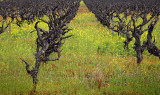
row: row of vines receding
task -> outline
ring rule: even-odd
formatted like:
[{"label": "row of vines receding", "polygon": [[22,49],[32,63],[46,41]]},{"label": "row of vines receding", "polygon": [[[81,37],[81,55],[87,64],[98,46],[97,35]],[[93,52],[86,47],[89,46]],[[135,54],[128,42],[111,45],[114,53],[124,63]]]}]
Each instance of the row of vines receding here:
[{"label": "row of vines receding", "polygon": [[[155,26],[159,19],[160,11],[160,0],[84,0],[85,3],[89,9],[90,10],[94,13],[97,19],[105,26],[106,26],[113,31],[118,33],[120,36],[121,34],[125,35],[126,39],[124,42],[124,48],[127,49],[129,48],[129,44],[131,41],[135,41],[134,43],[134,47],[133,47],[136,52],[137,58],[137,63],[141,63],[141,62],[143,59],[143,55],[142,55],[145,49],[147,49],[149,53],[160,58],[160,51],[155,44],[155,39],[152,34],[153,34]],[[149,33],[147,35],[147,39],[146,41],[142,41],[141,37],[145,32]]]},{"label": "row of vines receding", "polygon": [[[31,71],[30,67],[30,63],[28,63],[25,59],[21,59],[26,65],[26,69],[27,73],[31,75],[33,79],[33,92],[37,91],[36,90],[36,86],[38,81],[37,76],[39,69],[40,66],[42,62],[46,63],[48,61],[54,61],[59,60],[61,51],[60,48],[64,43],[66,39],[72,36],[72,35],[65,36],[65,34],[71,30],[71,29],[68,28],[67,23],[69,23],[75,16],[78,9],[80,5],[80,0],[6,0],[0,2],[0,25],[1,23],[0,30],[0,34],[6,31],[10,24],[15,24],[20,27],[24,27],[22,25],[23,23],[27,23],[29,24],[35,22],[35,29],[30,33],[35,32],[37,32],[37,36],[36,43],[37,46],[35,56],[36,62],[35,60],[35,65]],[[47,31],[39,27],[38,23],[42,23],[47,24],[49,30]],[[57,53],[57,57],[55,58],[50,58],[50,54],[52,54],[53,53]],[[30,31],[25,31],[28,32]]]}]

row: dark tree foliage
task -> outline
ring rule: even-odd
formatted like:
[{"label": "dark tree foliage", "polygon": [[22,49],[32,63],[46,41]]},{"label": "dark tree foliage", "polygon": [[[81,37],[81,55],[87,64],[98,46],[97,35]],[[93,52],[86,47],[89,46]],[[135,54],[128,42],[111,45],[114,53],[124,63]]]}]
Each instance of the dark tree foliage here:
[{"label": "dark tree foliage", "polygon": [[[135,44],[134,42],[135,47],[134,48],[137,54],[137,63],[141,63],[142,59],[143,59],[142,54],[146,47],[148,51],[148,52],[160,58],[160,51],[155,45],[155,39],[153,39],[152,35],[154,28],[156,24],[159,19],[160,11],[160,0],[84,0],[85,3],[89,9],[90,10],[94,13],[97,18],[102,24],[106,26],[110,29],[118,33],[119,34],[125,34],[126,38],[126,39],[124,42],[124,48],[128,48],[129,43],[134,39],[135,39]],[[146,32],[148,32],[147,39],[146,41],[142,42],[141,39],[141,35],[145,33]]]},{"label": "dark tree foliage", "polygon": [[[36,63],[35,61],[35,66],[31,71],[30,67],[30,64],[26,61],[24,59],[20,59],[26,64],[26,69],[28,73],[32,76],[33,80],[34,87],[34,91],[35,91],[37,82],[38,82],[37,77],[37,73],[38,75],[39,68],[42,62],[46,63],[48,61],[52,61],[59,60],[61,51],[60,48],[64,43],[66,39],[72,36],[73,35],[66,36],[64,35],[72,29],[68,29],[67,23],[69,23],[75,16],[78,9],[80,5],[80,0],[9,0],[11,1],[6,1],[0,2],[0,10],[1,22],[0,33],[4,32],[11,22],[16,21],[16,23],[19,27],[23,27],[21,25],[26,22],[29,24],[37,20],[37,19],[39,20],[35,23],[35,27],[38,37],[36,40],[37,47],[35,55]],[[38,26],[39,23],[44,23],[48,25],[49,31],[47,31],[43,29]],[[50,58],[50,54],[54,52],[57,53],[57,58]],[[11,18],[10,22],[6,21],[10,18]],[[7,22],[7,24],[3,23]],[[45,20],[44,18],[45,15]]]}]

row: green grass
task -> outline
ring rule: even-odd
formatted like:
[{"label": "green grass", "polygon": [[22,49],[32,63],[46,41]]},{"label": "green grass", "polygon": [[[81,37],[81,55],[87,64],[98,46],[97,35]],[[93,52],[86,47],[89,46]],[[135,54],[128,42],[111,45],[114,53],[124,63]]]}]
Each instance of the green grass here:
[{"label": "green grass", "polygon": [[[94,95],[103,94],[116,95],[129,94],[133,95],[137,94],[152,95],[158,95],[160,92],[160,61],[157,57],[153,56],[146,52],[144,53],[144,57],[142,62],[139,66],[136,63],[135,51],[132,49],[133,43],[130,44],[130,50],[123,50],[123,44],[124,38],[119,36],[115,33],[113,34],[111,30],[109,30],[98,22],[93,13],[89,12],[82,12],[77,14],[75,18],[71,22],[68,26],[72,29],[67,35],[71,34],[75,35],[65,41],[67,42],[62,46],[63,50],[59,61],[50,62],[46,65],[42,64],[39,72],[38,77],[37,94],[63,94],[84,95]],[[25,69],[25,64],[19,59],[22,58],[34,65],[35,61],[34,55],[36,47],[35,41],[37,36],[36,37],[36,32],[32,33],[28,32],[34,30],[34,24],[29,25],[25,24],[20,28],[13,24],[12,23],[12,28],[4,33],[0,35],[0,77],[0,95],[25,94],[29,94],[32,89],[32,78],[27,73]],[[160,28],[160,23],[158,22],[156,29],[155,27],[154,35],[157,41],[156,45],[160,48],[160,36],[159,32]],[[41,27],[45,29],[45,26],[41,25]],[[146,39],[144,35],[142,39]],[[51,56],[54,57],[54,54]]]}]

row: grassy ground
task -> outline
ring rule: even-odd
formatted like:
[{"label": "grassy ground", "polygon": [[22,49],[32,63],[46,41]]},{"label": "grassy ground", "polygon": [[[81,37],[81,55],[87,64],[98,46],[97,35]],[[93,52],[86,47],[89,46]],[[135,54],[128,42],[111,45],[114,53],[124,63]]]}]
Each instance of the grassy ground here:
[{"label": "grassy ground", "polygon": [[[76,17],[71,22],[68,26],[72,29],[69,34],[75,35],[65,41],[67,42],[62,46],[62,50],[63,49],[60,60],[54,62],[50,62],[46,65],[42,64],[38,76],[39,81],[37,88],[37,94],[58,94],[87,95],[85,94],[93,95],[97,95],[101,94],[108,95],[133,95],[137,94],[142,95],[159,95],[160,91],[160,60],[156,57],[151,55],[145,51],[143,60],[144,59],[140,65],[137,65],[136,62],[135,51],[131,48],[133,47],[133,43],[130,44],[130,50],[123,50],[123,42],[125,39],[121,37],[109,30],[98,22],[93,13],[89,12],[83,3],[81,3],[81,6]],[[24,94],[29,95],[32,88],[32,78],[27,73],[25,69],[25,64],[19,59],[22,58],[26,60],[33,65],[35,62],[34,55],[36,47],[35,41],[36,37],[36,33],[28,33],[34,29],[34,24],[28,25],[24,24],[22,28],[18,28],[16,25],[12,24],[10,29],[9,29],[4,33],[0,35],[0,77],[0,95],[17,94]],[[160,49],[160,35],[158,31],[160,30],[160,23],[158,22],[157,26],[154,32],[154,36],[156,37],[157,45]],[[146,34],[144,34],[142,39],[146,40]],[[45,28],[45,25],[41,25],[41,27]],[[52,56],[54,57],[54,53]]]}]

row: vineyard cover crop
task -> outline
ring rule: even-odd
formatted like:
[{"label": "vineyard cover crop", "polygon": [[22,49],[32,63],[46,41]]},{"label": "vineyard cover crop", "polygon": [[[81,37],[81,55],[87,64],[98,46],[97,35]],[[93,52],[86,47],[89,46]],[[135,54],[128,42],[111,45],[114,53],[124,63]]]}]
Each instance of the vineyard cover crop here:
[{"label": "vineyard cover crop", "polygon": [[153,94],[158,95],[160,92],[160,62],[159,58],[160,36],[159,32],[160,28],[159,15],[160,15],[159,0],[90,0],[84,0],[84,2],[79,0],[6,0],[0,2],[0,77],[0,94],[5,95],[11,94],[9,95],[17,94],[28,95],[32,94],[37,95],[64,94],[73,95],[97,95],[101,94],[108,95],[119,95],[123,94],[130,95],[140,94],[149,95]]}]

